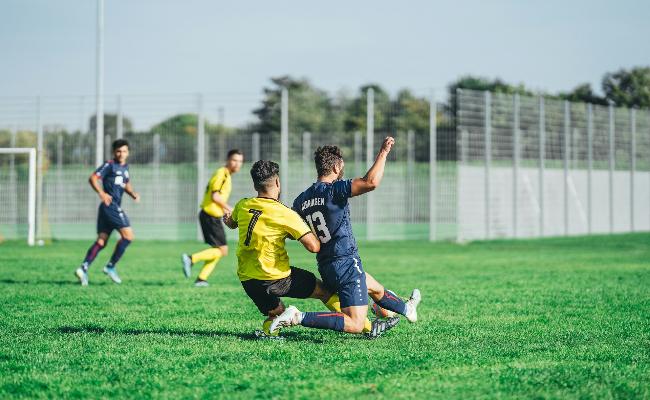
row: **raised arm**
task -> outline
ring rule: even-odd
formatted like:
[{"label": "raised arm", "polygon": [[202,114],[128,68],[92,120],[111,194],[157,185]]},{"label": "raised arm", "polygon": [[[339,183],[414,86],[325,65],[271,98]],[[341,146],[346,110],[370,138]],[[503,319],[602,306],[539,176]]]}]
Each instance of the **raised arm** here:
[{"label": "raised arm", "polygon": [[391,137],[386,137],[383,142],[380,150],[377,155],[374,163],[363,178],[356,178],[351,181],[351,195],[352,197],[364,194],[368,192],[372,191],[378,187],[383,177],[386,160],[389,153],[395,141],[395,139]]},{"label": "raised arm", "polygon": [[318,253],[320,250],[320,242],[313,232],[309,232],[301,237],[299,240],[301,244],[305,247],[305,249],[312,253]]},{"label": "raised arm", "polygon": [[89,184],[98,195],[101,201],[108,207],[112,202],[112,196],[111,196],[105,192],[99,182],[100,179],[95,172],[89,178]]}]

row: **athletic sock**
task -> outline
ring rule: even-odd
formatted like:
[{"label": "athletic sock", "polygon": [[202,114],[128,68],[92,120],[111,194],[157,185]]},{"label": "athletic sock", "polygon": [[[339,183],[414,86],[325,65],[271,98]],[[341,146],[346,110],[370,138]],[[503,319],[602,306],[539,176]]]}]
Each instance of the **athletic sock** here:
[{"label": "athletic sock", "polygon": [[378,301],[375,302],[381,307],[388,310],[393,311],[402,315],[406,315],[407,307],[405,302],[401,299],[393,292],[385,288],[384,296]]},{"label": "athletic sock", "polygon": [[344,314],[336,312],[335,313],[329,312],[304,312],[302,318],[301,325],[307,327],[322,329],[328,329],[338,331],[344,331]]},{"label": "athletic sock", "polygon": [[116,245],[116,246],[112,255],[109,263],[110,267],[114,267],[115,265],[120,259],[131,242],[130,240],[124,239],[120,239]]},{"label": "athletic sock", "polygon": [[191,260],[193,264],[199,261],[209,261],[213,260],[222,256],[221,250],[218,248],[209,248],[202,251],[195,253],[191,255]]},{"label": "athletic sock", "polygon": [[82,269],[87,272],[90,265],[93,262],[97,255],[105,246],[100,244],[96,241],[91,246],[88,250],[84,260],[81,266]]},{"label": "athletic sock", "polygon": [[[328,301],[324,303],[329,310],[337,312],[341,312],[340,301],[339,297],[337,294],[333,294],[328,300]],[[362,332],[363,333],[367,333],[371,331],[372,330],[372,326],[371,322],[367,317],[364,324],[364,328]]]},{"label": "athletic sock", "polygon": [[221,257],[222,256],[220,256],[208,261],[206,261],[200,272],[198,276],[198,280],[207,281],[209,277],[215,268]]}]

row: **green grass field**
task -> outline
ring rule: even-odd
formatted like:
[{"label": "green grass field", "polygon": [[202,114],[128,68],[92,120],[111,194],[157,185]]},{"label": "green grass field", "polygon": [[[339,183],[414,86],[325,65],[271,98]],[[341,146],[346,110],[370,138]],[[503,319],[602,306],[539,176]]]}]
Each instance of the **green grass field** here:
[{"label": "green grass field", "polygon": [[[360,243],[365,269],[399,294],[406,295],[416,286],[424,293],[417,324],[409,324],[406,320],[377,340],[369,341],[356,336],[299,327],[283,331],[286,341],[256,341],[251,334],[263,320],[236,279],[234,252],[220,264],[207,289],[194,289],[182,276],[178,258],[180,252],[201,249],[200,243],[134,241],[119,266],[124,283],[116,287],[101,272],[115,241],[98,258],[90,272],[91,286],[81,289],[72,274],[90,242],[59,242],[36,249],[14,241],[0,244],[0,398],[98,398],[102,397],[161,398],[378,398],[650,398],[650,234],[582,238],[481,242],[465,245],[400,242]],[[293,245],[290,250],[293,263],[315,271],[313,258]],[[285,303],[298,305],[302,310],[323,310],[317,301],[287,299]]]}]

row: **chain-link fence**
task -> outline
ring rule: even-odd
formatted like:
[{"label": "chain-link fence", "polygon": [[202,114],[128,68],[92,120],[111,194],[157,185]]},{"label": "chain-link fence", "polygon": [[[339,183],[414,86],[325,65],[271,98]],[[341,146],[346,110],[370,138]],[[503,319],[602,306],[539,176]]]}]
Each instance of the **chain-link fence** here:
[{"label": "chain-link fence", "polygon": [[[499,237],[523,237],[650,230],[650,112],[564,102],[554,99],[460,90],[452,104],[436,103],[429,93],[401,92],[392,98],[383,92],[366,89],[354,98],[322,97],[318,101],[298,91],[277,93],[277,101],[260,111],[268,99],[255,94],[207,94],[116,96],[105,99],[104,158],[111,158],[110,143],[118,137],[130,141],[129,167],[134,188],[142,195],[140,205],[125,197],[123,205],[139,238],[175,240],[200,238],[196,221],[200,198],[213,170],[223,164],[228,149],[240,148],[246,157],[242,172],[233,176],[232,205],[240,198],[255,195],[248,172],[253,160],[270,159],[281,163],[282,199],[287,205],[317,178],[312,154],[319,145],[336,144],[343,150],[346,177],[364,176],[385,136],[394,136],[397,142],[390,155],[384,179],[378,191],[351,200],[353,227],[358,238],[373,240],[429,239],[434,240],[465,240]],[[37,238],[85,238],[94,236],[98,198],[86,183],[95,166],[95,136],[94,99],[85,97],[0,98],[0,147],[37,147]],[[25,156],[5,155],[0,156],[0,234],[8,238],[25,236]]]},{"label": "chain-link fence", "polygon": [[499,237],[528,237],[619,232],[650,229],[650,114],[648,110],[637,110],[568,102],[556,99],[462,90],[458,92],[458,128],[460,158],[458,168],[458,236],[460,240]]}]

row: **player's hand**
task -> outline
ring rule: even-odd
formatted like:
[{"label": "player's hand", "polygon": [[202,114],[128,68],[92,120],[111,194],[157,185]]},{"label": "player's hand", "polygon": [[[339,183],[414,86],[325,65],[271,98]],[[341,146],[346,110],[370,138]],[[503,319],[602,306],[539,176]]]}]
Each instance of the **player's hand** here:
[{"label": "player's hand", "polygon": [[223,208],[224,214],[226,214],[228,215],[232,214],[232,207],[230,205],[226,204]]},{"label": "player's hand", "polygon": [[386,137],[383,142],[382,144],[381,151],[387,153],[389,153],[391,149],[395,142],[395,139],[392,137]]},{"label": "player's hand", "polygon": [[140,195],[138,193],[134,193],[133,198],[134,202],[136,203],[140,203]]},{"label": "player's hand", "polygon": [[100,196],[101,201],[105,204],[103,205],[109,206],[112,202],[112,196],[104,192],[100,193]]}]

